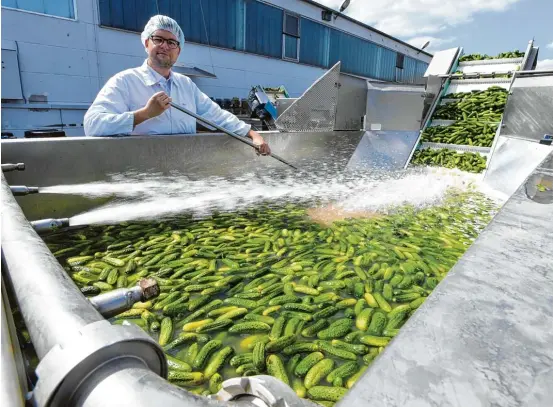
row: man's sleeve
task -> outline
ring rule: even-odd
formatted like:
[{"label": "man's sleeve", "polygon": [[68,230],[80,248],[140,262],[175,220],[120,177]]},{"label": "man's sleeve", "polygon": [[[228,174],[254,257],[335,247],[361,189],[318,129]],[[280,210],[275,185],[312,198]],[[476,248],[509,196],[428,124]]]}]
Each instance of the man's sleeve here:
[{"label": "man's sleeve", "polygon": [[84,120],[84,130],[86,136],[105,136],[123,134],[129,134],[133,131],[134,119],[134,114],[129,110],[127,102],[128,98],[126,85],[123,78],[115,76],[109,79],[97,96],[85,115]]},{"label": "man's sleeve", "polygon": [[251,126],[240,120],[233,114],[222,109],[206,95],[200,91],[196,84],[192,83],[191,86],[193,87],[196,106],[196,113],[207,119],[228,130],[242,136],[246,136],[250,130]]}]

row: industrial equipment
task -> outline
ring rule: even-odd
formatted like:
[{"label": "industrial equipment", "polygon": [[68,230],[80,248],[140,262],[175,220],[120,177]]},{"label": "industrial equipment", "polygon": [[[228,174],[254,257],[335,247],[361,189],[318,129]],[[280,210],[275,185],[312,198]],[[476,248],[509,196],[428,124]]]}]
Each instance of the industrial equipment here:
[{"label": "industrial equipment", "polygon": [[289,96],[284,86],[276,87],[278,88],[264,87],[260,85],[256,85],[249,91],[248,100],[249,107],[252,113],[252,117],[257,117],[263,122],[263,130],[272,130],[276,129],[274,122],[278,118],[279,112],[278,105],[281,100],[290,100]]},{"label": "industrial equipment", "polygon": [[[553,320],[548,293],[553,291],[553,282],[548,272],[553,262],[551,224],[553,205],[550,193],[553,170],[553,148],[545,141],[552,130],[553,72],[525,70],[537,53],[531,45],[522,60],[512,61],[509,80],[489,78],[499,72],[484,72],[485,66],[507,62],[459,63],[460,49],[435,57],[442,67],[430,66],[426,87],[361,81],[366,95],[362,122],[357,109],[340,109],[340,64],[336,65],[278,116],[269,116],[278,130],[262,134],[275,151],[286,156],[292,166],[305,168],[323,177],[342,169],[403,170],[418,149],[438,148],[487,154],[485,179],[490,187],[511,197],[454,267],[336,406],[404,405],[408,404],[471,405],[519,405],[523,399],[531,406],[547,406],[552,398]],[[154,265],[156,281],[145,280],[86,299],[38,234],[66,227],[73,216],[100,206],[106,198],[44,193],[44,186],[110,182],[110,175],[125,172],[175,174],[198,180],[235,178],[282,168],[281,163],[254,155],[248,143],[237,143],[221,133],[197,135],[111,138],[77,138],[2,140],[2,366],[10,369],[3,379],[5,405],[18,406],[29,400],[30,405],[135,406],[314,406],[274,376],[257,375],[228,379],[206,399],[169,383],[166,350],[135,324],[112,325],[104,319],[161,294],[169,296],[161,268]],[[491,148],[460,145],[432,145],[421,141],[421,133],[432,125],[435,111],[451,93],[488,88],[491,83],[509,88],[510,94]],[[9,350],[19,348],[12,316],[22,317],[39,362],[35,370],[20,353]],[[128,242],[109,250],[121,250],[130,256],[138,250]],[[336,131],[336,122],[360,125],[357,129]],[[296,263],[290,272],[305,272],[312,265]],[[89,247],[82,256],[95,261],[95,248]],[[410,232],[398,224],[393,239]],[[421,247],[407,247],[409,255],[416,259]],[[180,240],[182,235],[169,233],[161,239]],[[344,260],[341,255],[336,262],[330,260],[333,272]],[[153,245],[144,235],[142,252]],[[281,278],[282,274],[270,281],[280,290]],[[290,309],[310,308],[312,304],[295,304]],[[153,248],[152,257],[168,248]],[[200,270],[197,279],[213,276]],[[254,230],[244,241],[258,238]],[[266,294],[246,293],[263,300]],[[410,265],[408,257],[396,267]],[[211,247],[203,260],[209,264]],[[395,274],[394,263],[385,272]],[[359,270],[345,270],[355,276]],[[473,74],[485,79],[466,78]]]}]

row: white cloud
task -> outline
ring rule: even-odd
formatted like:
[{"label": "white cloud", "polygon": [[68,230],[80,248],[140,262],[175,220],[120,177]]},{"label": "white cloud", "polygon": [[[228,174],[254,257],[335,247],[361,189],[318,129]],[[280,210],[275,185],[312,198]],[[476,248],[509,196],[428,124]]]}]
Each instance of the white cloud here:
[{"label": "white cloud", "polygon": [[546,48],[553,49],[553,41],[547,45],[546,44]]},{"label": "white cloud", "polygon": [[[483,12],[500,12],[506,10],[512,5],[523,0],[392,0],[352,0],[350,5],[345,12],[349,16],[372,26],[388,34],[401,37],[414,37],[438,33],[449,27],[472,21],[475,14]],[[338,10],[344,0],[317,0],[321,3]]]},{"label": "white cloud", "polygon": [[545,59],[543,60],[538,60],[536,69],[541,70],[549,69],[553,69],[553,59]]},{"label": "white cloud", "polygon": [[433,53],[448,48],[446,45],[454,42],[456,39],[455,37],[443,38],[439,38],[431,36],[419,36],[407,40],[408,43],[416,47],[422,47],[427,41],[431,41],[430,42],[429,46],[424,50]]}]

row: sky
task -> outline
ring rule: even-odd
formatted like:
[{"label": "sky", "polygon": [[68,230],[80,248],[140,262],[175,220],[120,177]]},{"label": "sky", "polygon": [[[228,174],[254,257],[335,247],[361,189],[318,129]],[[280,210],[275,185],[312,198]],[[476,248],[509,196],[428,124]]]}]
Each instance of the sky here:
[{"label": "sky", "polygon": [[[418,47],[430,39],[430,44],[427,50],[431,53],[441,50],[459,46],[463,47],[465,54],[474,53],[493,55],[516,49],[525,51],[529,40],[534,39],[535,46],[539,46],[538,68],[553,68],[553,0],[351,0],[349,7],[345,10],[345,14]],[[316,0],[334,9],[338,9],[344,0]]]}]

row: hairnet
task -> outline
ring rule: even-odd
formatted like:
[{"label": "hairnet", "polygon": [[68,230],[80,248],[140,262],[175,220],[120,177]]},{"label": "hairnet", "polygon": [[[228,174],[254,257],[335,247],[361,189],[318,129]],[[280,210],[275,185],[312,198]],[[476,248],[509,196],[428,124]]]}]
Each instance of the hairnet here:
[{"label": "hairnet", "polygon": [[183,32],[177,22],[173,19],[169,17],[162,15],[157,15],[150,18],[145,27],[141,35],[141,39],[144,46],[146,40],[157,30],[165,30],[172,33],[182,45],[185,41]]}]

